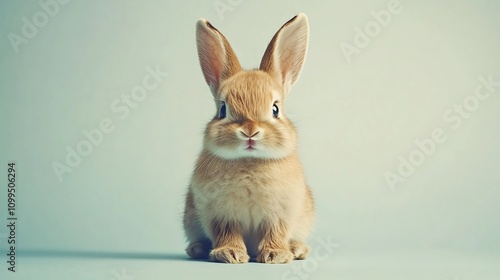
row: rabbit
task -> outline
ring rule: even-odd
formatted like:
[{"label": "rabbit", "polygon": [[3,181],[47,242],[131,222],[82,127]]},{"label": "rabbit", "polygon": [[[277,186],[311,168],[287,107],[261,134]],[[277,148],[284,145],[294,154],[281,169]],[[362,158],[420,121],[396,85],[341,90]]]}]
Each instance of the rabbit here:
[{"label": "rabbit", "polygon": [[309,27],[306,15],[302,13],[292,18],[279,29],[269,44],[261,61],[259,69],[243,70],[232,48],[224,36],[205,19],[200,19],[196,26],[197,49],[203,74],[215,101],[216,113],[205,129],[203,147],[195,166],[188,189],[183,220],[184,230],[189,243],[186,252],[192,258],[228,263],[246,263],[251,259],[261,263],[288,263],[295,259],[305,259],[310,249],[305,242],[313,227],[314,209],[312,192],[305,180],[302,167],[297,152],[297,137],[295,127],[285,114],[284,102],[291,87],[298,79],[307,53]]}]

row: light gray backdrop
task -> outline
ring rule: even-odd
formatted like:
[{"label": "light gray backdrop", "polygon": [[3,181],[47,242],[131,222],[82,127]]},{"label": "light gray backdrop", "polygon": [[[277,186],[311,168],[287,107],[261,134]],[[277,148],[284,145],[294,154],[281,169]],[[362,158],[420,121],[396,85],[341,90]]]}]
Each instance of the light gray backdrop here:
[{"label": "light gray backdrop", "polygon": [[[408,0],[340,1],[259,1],[237,0],[199,1],[2,1],[0,12],[0,180],[2,264],[0,274],[12,279],[193,279],[199,276],[208,277],[302,279],[367,279],[497,279],[500,244],[500,135],[499,131],[500,87],[500,3],[496,1],[412,1]],[[185,261],[181,216],[183,197],[201,143],[204,124],[214,115],[211,97],[199,67],[195,43],[195,21],[204,16],[228,38],[245,68],[257,67],[268,42],[281,25],[300,11],[308,14],[310,25],[310,45],[303,73],[291,93],[286,109],[300,131],[300,154],[317,204],[317,220],[311,244],[314,253],[309,261],[280,266],[247,265],[233,266]],[[17,273],[7,271],[7,164],[11,160],[17,165]]]}]

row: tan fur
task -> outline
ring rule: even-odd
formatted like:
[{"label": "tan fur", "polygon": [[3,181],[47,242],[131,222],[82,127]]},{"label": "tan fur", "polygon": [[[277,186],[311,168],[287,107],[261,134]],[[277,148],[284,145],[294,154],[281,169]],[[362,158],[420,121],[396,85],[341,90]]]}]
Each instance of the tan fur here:
[{"label": "tan fur", "polygon": [[[268,63],[276,63],[268,69],[246,71],[239,69],[239,62],[223,35],[205,20],[200,20],[197,27],[199,56],[204,75],[213,93],[217,110],[225,103],[227,110],[227,118],[220,118],[218,112],[207,125],[204,137],[204,146],[195,167],[188,190],[184,218],[184,226],[189,243],[186,253],[194,258],[209,258],[214,261],[233,263],[247,262],[251,256],[264,263],[287,263],[294,259],[303,259],[307,256],[308,248],[305,242],[313,224],[314,212],[312,193],[305,181],[301,165],[296,150],[297,140],[296,131],[292,123],[287,119],[283,105],[289,87],[297,80],[306,53],[292,54]],[[301,13],[282,27],[270,44],[298,45],[298,49],[306,50],[307,43],[303,36],[307,31],[307,18]],[[277,118],[273,116],[273,104],[278,106],[280,113]],[[277,68],[284,76],[293,78],[280,79],[274,72]],[[289,25],[298,30],[296,36],[287,29]],[[291,39],[279,37],[283,30]],[[279,50],[281,46],[269,46],[268,50]],[[281,57],[279,53],[269,55],[275,58]],[[246,145],[253,146],[249,151]]]}]

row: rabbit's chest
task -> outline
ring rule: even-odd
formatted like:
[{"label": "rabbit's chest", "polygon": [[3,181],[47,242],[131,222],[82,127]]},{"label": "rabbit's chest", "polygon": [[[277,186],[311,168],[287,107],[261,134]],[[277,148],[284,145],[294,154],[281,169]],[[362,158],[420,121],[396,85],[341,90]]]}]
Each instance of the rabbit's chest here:
[{"label": "rabbit's chest", "polygon": [[275,220],[286,217],[291,211],[296,194],[294,187],[269,177],[251,173],[243,173],[243,174],[228,176],[221,176],[216,180],[199,187],[199,192],[196,199],[200,211],[215,218],[220,217],[228,218],[240,222],[245,228],[253,228],[259,225],[264,219],[271,220]]}]

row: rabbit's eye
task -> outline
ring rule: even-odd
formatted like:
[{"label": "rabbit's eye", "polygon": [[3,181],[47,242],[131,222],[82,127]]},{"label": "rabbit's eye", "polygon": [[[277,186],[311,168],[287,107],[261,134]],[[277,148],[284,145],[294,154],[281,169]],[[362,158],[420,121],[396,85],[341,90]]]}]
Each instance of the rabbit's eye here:
[{"label": "rabbit's eye", "polygon": [[226,117],[226,105],[223,101],[221,108],[220,106],[219,114],[219,118],[221,118],[222,119]]},{"label": "rabbit's eye", "polygon": [[273,106],[273,116],[274,118],[278,118],[279,114],[279,109],[277,105],[275,103]]}]

